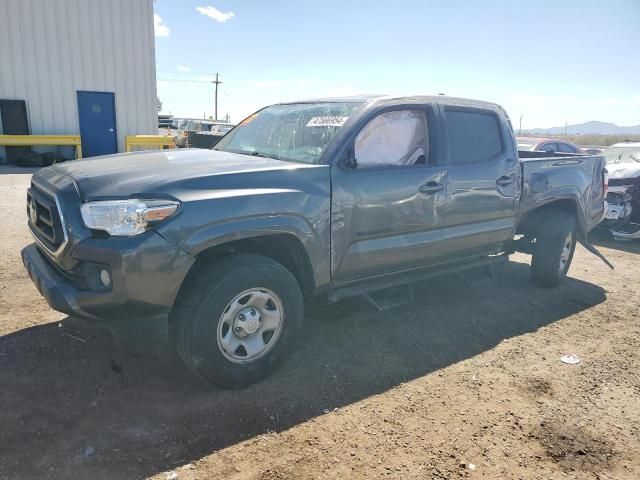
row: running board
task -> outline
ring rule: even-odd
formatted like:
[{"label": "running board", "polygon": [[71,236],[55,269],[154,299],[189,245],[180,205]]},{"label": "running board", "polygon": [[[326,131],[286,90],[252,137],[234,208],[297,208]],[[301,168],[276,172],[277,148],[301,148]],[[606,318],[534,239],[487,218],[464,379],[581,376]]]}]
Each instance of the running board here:
[{"label": "running board", "polygon": [[[490,267],[492,271],[495,264],[507,262],[509,255],[503,254],[488,257],[484,256],[479,258],[441,267],[435,267],[402,272],[391,276],[354,282],[343,285],[337,285],[334,290],[329,293],[327,299],[331,302],[336,302],[344,298],[370,294],[377,291],[394,287],[411,284],[420,281],[435,277],[451,274],[455,274],[472,269],[482,267]],[[366,300],[371,303],[370,299]]]},{"label": "running board", "polygon": [[489,283],[495,280],[495,273],[494,262],[486,265],[476,267],[457,272],[457,275],[468,285],[474,287]]},{"label": "running board", "polygon": [[[406,305],[412,302],[414,298],[414,288],[413,284],[405,284],[387,289],[375,291],[363,294],[362,297],[371,306],[378,312],[382,312],[390,310],[394,308]],[[393,292],[392,290],[396,290],[400,288],[405,292]]]}]

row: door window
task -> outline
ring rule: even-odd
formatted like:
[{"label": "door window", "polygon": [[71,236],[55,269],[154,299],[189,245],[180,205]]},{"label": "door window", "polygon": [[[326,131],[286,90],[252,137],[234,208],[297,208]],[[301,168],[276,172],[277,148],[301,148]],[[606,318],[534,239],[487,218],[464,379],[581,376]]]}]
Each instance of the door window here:
[{"label": "door window", "polygon": [[554,153],[558,151],[558,147],[556,143],[545,143],[538,148],[539,151]]},{"label": "door window", "polygon": [[557,143],[558,149],[559,152],[564,153],[577,153],[575,149],[570,145],[565,143]]},{"label": "door window", "polygon": [[455,110],[446,109],[445,122],[448,134],[450,159],[453,164],[478,163],[490,160],[503,150],[502,136],[499,121],[495,114],[475,111]]},{"label": "door window", "polygon": [[357,164],[357,168],[364,168],[390,166],[408,166],[429,163],[429,158],[427,118],[425,112],[420,110],[399,110],[382,113],[373,118],[358,134],[355,141],[355,157]]}]

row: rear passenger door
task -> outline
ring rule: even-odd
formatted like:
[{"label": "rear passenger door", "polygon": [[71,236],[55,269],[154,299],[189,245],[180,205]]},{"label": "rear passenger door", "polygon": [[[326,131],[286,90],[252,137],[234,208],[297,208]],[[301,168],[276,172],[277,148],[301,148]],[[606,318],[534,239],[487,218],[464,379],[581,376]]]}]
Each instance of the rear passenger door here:
[{"label": "rear passenger door", "polygon": [[498,249],[503,242],[512,238],[516,211],[521,189],[521,171],[511,130],[495,111],[442,105],[441,110],[447,146],[447,174],[446,201],[443,212],[446,235],[458,258],[484,253]]}]

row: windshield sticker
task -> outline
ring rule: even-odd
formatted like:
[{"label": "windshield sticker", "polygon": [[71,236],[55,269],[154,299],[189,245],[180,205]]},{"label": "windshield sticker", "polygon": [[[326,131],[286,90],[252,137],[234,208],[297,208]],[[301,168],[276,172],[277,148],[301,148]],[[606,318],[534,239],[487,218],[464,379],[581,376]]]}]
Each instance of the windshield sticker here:
[{"label": "windshield sticker", "polygon": [[339,116],[325,116],[321,117],[314,117],[310,119],[306,126],[309,127],[342,127],[349,117]]}]

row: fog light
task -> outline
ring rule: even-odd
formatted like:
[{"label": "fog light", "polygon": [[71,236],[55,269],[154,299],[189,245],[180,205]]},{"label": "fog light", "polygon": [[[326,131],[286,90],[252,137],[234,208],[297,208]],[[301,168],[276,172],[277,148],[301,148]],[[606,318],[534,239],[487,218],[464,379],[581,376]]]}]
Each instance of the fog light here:
[{"label": "fog light", "polygon": [[105,287],[109,287],[111,283],[111,280],[109,272],[105,269],[101,269],[99,277],[101,282]]}]

